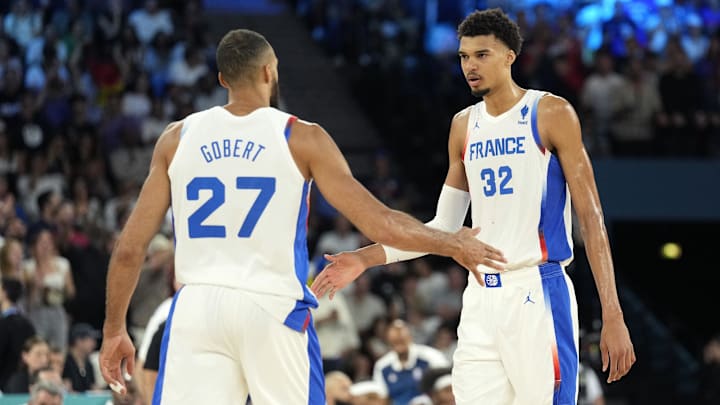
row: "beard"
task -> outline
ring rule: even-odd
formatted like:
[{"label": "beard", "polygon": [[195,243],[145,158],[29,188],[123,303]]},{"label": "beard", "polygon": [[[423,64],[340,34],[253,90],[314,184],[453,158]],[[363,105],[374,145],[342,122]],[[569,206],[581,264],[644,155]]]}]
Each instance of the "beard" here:
[{"label": "beard", "polygon": [[271,91],[270,102],[270,106],[274,108],[279,108],[279,96],[280,98],[279,90],[279,83],[277,79],[277,77],[274,81],[273,86]]},{"label": "beard", "polygon": [[478,98],[482,98],[487,95],[490,91],[490,88],[485,88],[487,89],[481,89],[473,91],[471,91],[471,94],[476,97]]}]

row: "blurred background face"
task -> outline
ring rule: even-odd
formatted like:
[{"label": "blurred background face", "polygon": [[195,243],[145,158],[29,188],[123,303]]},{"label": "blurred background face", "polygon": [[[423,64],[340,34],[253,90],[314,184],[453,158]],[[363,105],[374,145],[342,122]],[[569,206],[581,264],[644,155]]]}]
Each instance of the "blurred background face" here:
[{"label": "blurred background face", "polygon": [[42,342],[43,343],[37,343],[32,346],[28,352],[22,352],[22,359],[27,366],[30,373],[46,367],[49,365],[49,348],[46,343]]},{"label": "blurred background face", "polygon": [[49,231],[45,230],[40,232],[38,236],[34,246],[34,250],[35,254],[40,256],[49,254],[53,253],[54,243],[52,234]]},{"label": "blurred background face", "polygon": [[390,349],[394,351],[401,357],[407,356],[410,345],[412,341],[411,336],[409,330],[405,327],[393,327],[388,328],[387,337],[388,345],[392,348]]},{"label": "blurred background face", "polygon": [[482,35],[471,37],[461,37],[459,51],[461,67],[472,94],[477,97],[481,97],[487,94],[510,73],[506,65],[507,54],[509,51],[508,47],[505,45],[493,35]]},{"label": "blurred background face", "polygon": [[62,350],[52,350],[49,354],[49,363],[50,367],[52,367],[54,371],[61,374],[64,370],[65,356]]},{"label": "blurred background face", "polygon": [[95,349],[97,345],[96,340],[92,337],[84,337],[77,340],[76,344],[80,349],[83,353],[88,354],[92,353]]}]

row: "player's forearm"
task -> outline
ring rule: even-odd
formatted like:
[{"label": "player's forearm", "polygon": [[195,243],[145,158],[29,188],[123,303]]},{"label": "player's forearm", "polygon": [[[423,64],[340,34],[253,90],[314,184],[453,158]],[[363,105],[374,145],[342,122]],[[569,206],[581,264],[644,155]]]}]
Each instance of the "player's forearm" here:
[{"label": "player's forearm", "polygon": [[144,253],[141,249],[123,248],[119,244],[112,256],[110,262],[107,281],[106,316],[103,328],[104,335],[112,336],[122,332],[126,329],[126,317],[130,299],[137,284]]},{"label": "player's forearm", "polygon": [[592,215],[580,216],[581,230],[585,244],[586,251],[601,302],[603,319],[614,317],[621,316],[622,312],[618,296],[612,259],[607,233],[602,216],[603,215]]},{"label": "player's forearm", "polygon": [[385,233],[376,242],[406,251],[425,252],[450,257],[456,256],[462,248],[462,244],[460,238],[455,234],[433,229],[426,226],[414,218],[402,212],[393,210],[391,211],[386,219]]}]

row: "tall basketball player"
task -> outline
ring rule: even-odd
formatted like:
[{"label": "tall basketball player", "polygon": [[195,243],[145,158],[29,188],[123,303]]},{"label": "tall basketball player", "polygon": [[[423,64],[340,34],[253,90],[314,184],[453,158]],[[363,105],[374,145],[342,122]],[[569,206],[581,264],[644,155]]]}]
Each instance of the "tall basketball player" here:
[{"label": "tall basketball player", "polygon": [[[521,89],[511,78],[511,67],[520,52],[522,41],[518,27],[499,8],[471,13],[459,26],[459,56],[462,69],[472,94],[484,100],[459,112],[453,119],[449,137],[449,170],[438,201],[436,217],[427,225],[449,231],[461,228],[471,199],[473,224],[482,228],[484,240],[502,250],[507,258],[506,271],[500,273],[486,266],[474,271],[464,295],[452,376],[453,391],[458,404],[576,404],[578,357],[578,334],[576,302],[572,284],[564,269],[572,259],[571,220],[571,199],[575,204],[594,277],[601,300],[603,324],[600,343],[604,369],[609,371],[608,382],[616,381],[628,372],[635,361],[634,351],[618,300],[611,254],[590,161],[581,141],[581,129],[574,109],[566,100],[541,91]],[[367,267],[417,257],[421,255],[375,245],[358,251],[327,257],[332,262],[316,279],[312,289],[319,295],[344,287]]]},{"label": "tall basketball player", "polygon": [[158,140],[147,179],[113,253],[107,282],[107,310],[100,364],[105,380],[122,392],[122,361],[132,373],[134,350],[126,331],[125,316],[149,239],[154,235],[170,205],[174,219],[176,247],[175,260],[176,279],[185,286],[175,294],[162,341],[161,361],[153,404],[243,404],[249,393],[256,404],[324,404],[323,374],[318,344],[309,309],[318,305],[315,297],[306,286],[308,257],[306,239],[307,203],[310,184],[313,179],[327,199],[371,239],[405,249],[427,250],[454,258],[469,269],[483,263],[501,268],[502,254],[476,239],[477,230],[464,229],[452,234],[426,227],[405,214],[388,209],[355,180],[336,145],[322,128],[274,108],[278,94],[278,61],[270,45],[261,35],[247,30],[230,31],[221,41],[216,52],[220,83],[228,89],[229,104],[193,114],[169,126]]}]

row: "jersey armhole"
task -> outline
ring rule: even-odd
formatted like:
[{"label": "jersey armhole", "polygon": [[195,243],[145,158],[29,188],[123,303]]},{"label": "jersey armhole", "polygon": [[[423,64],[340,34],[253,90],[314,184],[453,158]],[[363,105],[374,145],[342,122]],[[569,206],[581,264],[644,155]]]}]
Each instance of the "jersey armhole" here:
[{"label": "jersey armhole", "polygon": [[543,145],[541,139],[538,128],[537,109],[538,111],[539,101],[545,96],[545,92],[536,98],[533,103],[531,117],[531,128],[534,140],[541,153],[544,155],[546,153],[546,149]]},{"label": "jersey armhole", "polygon": [[465,137],[461,154],[461,160],[464,164],[466,152],[468,145],[471,132],[471,123],[477,120],[477,103],[476,105],[471,106],[468,118]]},{"label": "jersey armhole", "polygon": [[297,117],[291,114],[287,121],[286,125],[284,129],[284,136],[287,142],[289,140],[293,124],[297,121]]}]

